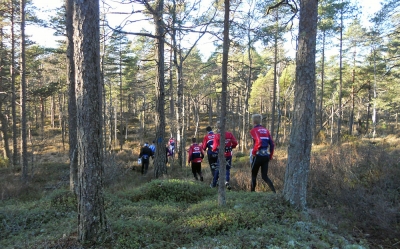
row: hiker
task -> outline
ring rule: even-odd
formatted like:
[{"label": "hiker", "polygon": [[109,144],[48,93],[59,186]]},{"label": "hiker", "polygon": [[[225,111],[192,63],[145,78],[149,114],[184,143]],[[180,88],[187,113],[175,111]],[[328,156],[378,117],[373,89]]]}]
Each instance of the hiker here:
[{"label": "hiker", "polygon": [[149,164],[149,158],[153,156],[153,152],[152,151],[149,147],[149,143],[148,145],[147,141],[141,149],[140,153],[139,158],[141,158],[142,162],[142,175],[146,174],[148,170]]},{"label": "hiker", "polygon": [[207,128],[206,126],[207,135],[205,135],[205,136],[202,143],[202,148],[204,152],[207,148],[207,156],[209,164],[211,171],[212,176],[214,176],[215,170],[215,169],[217,166],[218,153],[212,151],[213,143],[213,142],[215,135],[210,126],[208,126]]},{"label": "hiker", "polygon": [[168,163],[169,149],[167,144],[165,147],[166,152],[165,150],[166,162],[167,165]]},{"label": "hiker", "polygon": [[[273,192],[276,193],[274,186],[272,182],[268,177],[268,166],[269,160],[272,160],[274,151],[274,143],[272,137],[270,133],[266,128],[261,125],[262,117],[261,113],[252,115],[252,119],[254,127],[250,132],[253,139],[254,144],[251,153],[251,171],[252,175],[251,186],[251,192],[255,191],[256,184],[256,180],[259,169],[261,166],[261,174],[262,178],[268,185]],[[268,146],[269,148],[269,154],[268,151]]]},{"label": "hiker", "polygon": [[[225,154],[224,152],[226,163],[226,176],[225,181],[226,179],[225,185],[229,191],[231,187],[229,183],[230,179],[230,173],[232,158],[232,150],[234,147],[235,149],[238,144],[237,140],[231,132],[226,131],[225,134]],[[212,151],[218,153],[218,149],[220,144],[220,122],[217,122],[217,126],[218,132],[214,137]],[[212,188],[216,187],[219,176],[219,171],[220,163],[218,159],[217,162],[217,167],[214,174],[213,181],[210,186]]]},{"label": "hiker", "polygon": [[153,140],[151,145],[149,147],[151,150],[153,154],[153,159],[154,157],[156,148],[155,141]]},{"label": "hiker", "polygon": [[196,180],[199,180],[197,173],[200,177],[200,181],[203,181],[203,176],[201,170],[201,164],[204,157],[204,153],[202,147],[197,144],[196,139],[197,138],[192,138],[192,144],[189,149],[188,163],[190,164],[191,163],[192,172]]},{"label": "hiker", "polygon": [[172,158],[174,157],[175,147],[175,141],[173,137],[172,136],[169,140],[168,144],[169,152],[169,156],[173,157]]}]

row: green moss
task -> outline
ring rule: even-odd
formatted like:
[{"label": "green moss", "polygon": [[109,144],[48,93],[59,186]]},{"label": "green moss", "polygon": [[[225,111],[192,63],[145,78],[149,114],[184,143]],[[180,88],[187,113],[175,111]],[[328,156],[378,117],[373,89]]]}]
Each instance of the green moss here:
[{"label": "green moss", "polygon": [[[294,209],[279,195],[267,193],[227,192],[227,205],[223,207],[218,206],[216,191],[201,183],[188,181],[174,180],[154,180],[138,188],[126,189],[122,192],[114,193],[105,192],[105,202],[107,218],[111,232],[110,236],[112,241],[99,247],[104,248],[365,248],[363,244],[357,244],[335,233],[335,229],[324,223],[313,221]],[[57,190],[37,201],[23,202],[7,201],[0,206],[0,218],[3,222],[0,226],[0,248],[46,248],[58,243],[63,236],[69,236],[76,231],[77,219],[75,198],[66,190]]]}]

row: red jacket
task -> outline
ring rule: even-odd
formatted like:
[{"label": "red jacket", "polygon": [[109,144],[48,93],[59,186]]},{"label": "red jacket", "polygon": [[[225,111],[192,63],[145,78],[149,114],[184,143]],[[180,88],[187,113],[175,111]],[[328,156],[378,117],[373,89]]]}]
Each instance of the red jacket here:
[{"label": "red jacket", "polygon": [[271,160],[274,152],[274,143],[271,135],[269,131],[264,127],[260,125],[256,125],[250,132],[254,142],[252,153],[253,156],[255,156],[258,150],[263,149],[268,149],[269,146],[270,155]]},{"label": "red jacket", "polygon": [[208,147],[207,153],[210,154],[212,153],[212,148],[213,142],[215,135],[212,131],[210,132],[206,135],[205,136],[202,143],[202,149],[205,151]]},{"label": "red jacket", "polygon": [[192,162],[197,163],[201,163],[203,158],[204,158],[204,153],[202,148],[196,143],[195,143],[190,146],[189,151],[188,163]]},{"label": "red jacket", "polygon": [[[225,134],[225,157],[228,157],[232,156],[232,150],[234,147],[235,149],[238,144],[237,140],[231,132],[226,131]],[[217,151],[220,144],[220,134],[215,134],[214,138],[212,151],[216,152]]]}]

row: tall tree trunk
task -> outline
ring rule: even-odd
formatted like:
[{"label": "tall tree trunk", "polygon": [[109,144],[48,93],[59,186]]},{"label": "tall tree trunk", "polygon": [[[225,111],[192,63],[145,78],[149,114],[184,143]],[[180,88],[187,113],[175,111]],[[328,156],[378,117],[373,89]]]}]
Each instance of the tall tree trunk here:
[{"label": "tall tree trunk", "polygon": [[[177,79],[178,83],[177,94],[178,98],[177,105],[178,112],[177,110],[177,127],[178,159],[178,163],[182,168],[185,163],[184,156],[185,158],[184,143],[183,137],[184,135],[184,114],[183,116],[184,110],[184,96],[183,92],[184,84],[183,86],[182,68],[182,64],[181,62],[182,58],[180,55],[179,50],[174,53],[176,54],[174,59],[175,65],[177,72]],[[179,57],[179,63],[177,58],[177,57]]]},{"label": "tall tree trunk", "polygon": [[224,0],[224,19],[223,42],[222,75],[221,83],[222,82],[221,106],[220,125],[220,137],[219,156],[218,154],[219,162],[219,173],[218,202],[219,206],[225,206],[226,204],[225,175],[226,173],[226,161],[224,153],[225,153],[225,140],[226,114],[226,110],[228,79],[228,69],[229,47],[229,24],[230,4],[230,0]]},{"label": "tall tree trunk", "polygon": [[157,75],[155,84],[156,96],[156,118],[155,122],[156,128],[156,147],[161,149],[156,150],[154,165],[154,176],[157,178],[167,173],[165,151],[160,148],[164,148],[165,144],[164,137],[165,139],[165,113],[164,109],[165,99],[165,91],[164,86],[165,82],[164,71],[164,37],[165,33],[163,23],[163,14],[164,0],[156,0],[156,9],[153,17],[156,25],[155,36],[157,37],[156,42],[157,42],[156,47]]},{"label": "tall tree trunk", "polygon": [[316,42],[318,4],[318,0],[301,0],[300,5],[299,36],[298,41],[298,49],[296,57],[296,79],[294,105],[293,129],[291,129],[290,142],[288,150],[288,157],[283,194],[285,199],[297,208],[304,209],[306,208],[307,183],[310,163],[313,125],[313,114],[315,110],[315,64]]},{"label": "tall tree trunk", "polygon": [[120,126],[119,130],[120,140],[119,138],[120,149],[122,152],[124,141],[124,131],[123,112],[123,96],[122,77],[122,51],[121,40],[120,38],[119,51],[119,73],[120,99]]},{"label": "tall tree trunk", "polygon": [[73,38],[74,50],[77,117],[78,161],[79,170],[78,168],[78,237],[79,241],[93,243],[104,241],[106,228],[106,219],[104,207],[103,186],[103,177],[102,124],[102,90],[100,66],[100,57],[99,6],[99,0],[88,0],[86,1],[74,0],[73,10],[73,26],[74,34]]},{"label": "tall tree trunk", "polygon": [[68,94],[68,107],[69,147],[70,173],[70,190],[76,195],[78,195],[78,156],[77,143],[78,145],[77,136],[77,114],[75,80],[75,72],[74,51],[73,34],[74,36],[73,23],[73,16],[74,12],[73,5],[73,0],[66,0],[65,4],[66,10],[66,23],[67,45],[67,58],[68,60],[67,67],[68,87],[69,85]]},{"label": "tall tree trunk", "polygon": [[8,125],[8,120],[6,115],[2,112],[2,108],[3,102],[6,98],[6,95],[2,95],[2,92],[6,91],[3,88],[4,84],[3,81],[3,77],[4,71],[3,73],[4,63],[4,46],[3,37],[4,39],[3,27],[0,27],[0,80],[0,115],[1,129],[3,136],[2,136],[4,143],[4,151],[5,155],[4,155],[7,159],[11,159],[12,155],[9,146]]},{"label": "tall tree trunk", "polygon": [[275,28],[276,28],[275,32],[274,41],[274,70],[273,89],[272,103],[271,122],[271,126],[270,130],[273,137],[275,130],[275,123],[276,103],[277,89],[278,79],[277,75],[278,53],[278,19],[279,21],[278,9],[276,12],[276,23]]},{"label": "tall tree trunk", "polygon": [[[104,75],[105,58],[106,48],[106,18],[104,13],[101,19],[102,23],[101,28],[101,49],[100,53],[101,57],[100,56],[101,74],[101,82],[103,90],[102,96],[103,106],[103,143],[104,141],[103,150],[105,155],[111,147],[108,146],[109,145],[111,146],[111,140],[113,139],[108,140],[108,132],[107,134],[108,131],[110,135],[109,137],[113,137],[111,135],[111,123],[109,127],[106,126],[109,122],[109,118],[107,115],[107,109],[108,111],[107,104],[107,100],[106,102],[107,95],[105,86]],[[105,7],[105,3],[103,0],[102,5],[103,10]],[[109,141],[109,144],[107,144],[107,141]]]},{"label": "tall tree trunk", "polygon": [[12,88],[12,97],[11,101],[12,109],[12,130],[13,138],[12,142],[13,146],[13,152],[12,159],[13,167],[16,168],[18,164],[18,148],[17,139],[18,135],[17,124],[17,120],[16,107],[17,103],[16,98],[17,100],[16,93],[16,85],[15,78],[16,74],[15,55],[16,54],[15,47],[15,42],[16,44],[15,37],[15,31],[14,27],[15,23],[15,5],[13,0],[10,0],[11,10],[11,62],[10,69]]},{"label": "tall tree trunk", "polygon": [[248,48],[248,54],[247,54],[249,62],[249,68],[248,75],[245,87],[244,99],[244,103],[243,118],[242,123],[243,127],[241,139],[242,139],[241,150],[242,152],[247,149],[247,135],[249,128],[249,121],[250,117],[249,110],[249,106],[250,92],[252,81],[251,83],[252,77],[252,65],[253,59],[252,61],[251,46],[250,27],[248,27],[248,34],[247,32],[248,38],[248,45],[247,50]]},{"label": "tall tree trunk", "polygon": [[366,127],[365,134],[368,134],[369,130],[369,122],[371,114],[371,83],[369,80],[368,85],[369,83],[368,88],[368,99],[367,112]]},{"label": "tall tree trunk", "polygon": [[[334,142],[334,114],[335,116],[334,107],[334,99],[332,98],[333,100],[332,106],[331,109],[331,123],[330,136],[331,144],[335,143]],[[335,96],[331,96],[333,97]]]},{"label": "tall tree trunk", "polygon": [[[51,126],[54,130],[55,126],[55,102],[53,94],[51,97],[50,95],[50,114]],[[61,126],[61,123],[60,124]]]},{"label": "tall tree trunk", "polygon": [[[174,93],[173,74],[173,67],[174,61],[173,56],[174,52],[174,48],[171,46],[170,50],[169,67],[169,93],[170,91],[169,98],[170,110],[169,117],[170,129],[170,133],[172,137],[176,137],[176,127],[175,116]],[[173,40],[171,37],[171,44],[173,44]],[[176,32],[174,28],[172,32]],[[174,16],[175,12],[175,10],[173,14]]]},{"label": "tall tree trunk", "polygon": [[340,28],[340,41],[339,45],[340,49],[339,54],[339,82],[338,111],[337,131],[337,143],[340,144],[341,140],[341,130],[342,110],[342,95],[343,75],[343,67],[342,63],[343,59],[343,15],[343,9],[341,9],[340,14],[340,21],[341,19]]},{"label": "tall tree trunk", "polygon": [[26,115],[27,89],[25,73],[26,69],[25,54],[25,0],[20,0],[20,12],[21,18],[20,16],[21,26],[21,45],[20,43],[21,49],[20,48],[21,56],[20,69],[21,85],[21,116],[21,147],[22,155],[21,153],[22,171],[22,179],[26,182],[28,175],[28,169],[27,134],[27,126],[26,128],[27,122]]},{"label": "tall tree trunk", "polygon": [[41,136],[44,137],[44,133],[45,117],[45,101],[44,97],[40,96],[40,122],[41,122],[40,126],[41,132]]},{"label": "tall tree trunk", "polygon": [[[59,127],[61,130],[61,137],[64,150],[65,150],[65,134],[64,130],[65,128],[65,124],[63,108],[64,108],[63,106],[64,100],[63,102],[64,97],[65,97],[63,93],[59,93],[58,96],[58,111],[59,123]],[[54,98],[52,96],[51,103],[54,101]],[[54,105],[52,103],[53,107],[51,108],[55,108],[55,102]]]},{"label": "tall tree trunk", "polygon": [[211,97],[209,97],[208,100],[208,107],[209,105],[208,112],[208,120],[210,126],[212,124],[213,112],[213,107],[212,109],[213,102]]},{"label": "tall tree trunk", "polygon": [[322,41],[322,49],[321,68],[321,87],[320,100],[319,111],[320,127],[320,131],[322,131],[323,127],[323,106],[324,92],[324,88],[325,70],[325,48],[326,36],[326,32],[324,29],[322,36],[323,34]]},{"label": "tall tree trunk", "polygon": [[349,120],[349,135],[352,135],[353,131],[354,118],[355,100],[354,83],[355,85],[355,68],[356,54],[356,50],[354,51],[353,64],[352,81],[351,103],[351,108]]},{"label": "tall tree trunk", "polygon": [[374,78],[373,97],[373,111],[372,115],[373,133],[373,137],[374,139],[376,134],[377,118],[377,75],[376,56],[376,50],[374,46],[373,50],[374,66]]}]

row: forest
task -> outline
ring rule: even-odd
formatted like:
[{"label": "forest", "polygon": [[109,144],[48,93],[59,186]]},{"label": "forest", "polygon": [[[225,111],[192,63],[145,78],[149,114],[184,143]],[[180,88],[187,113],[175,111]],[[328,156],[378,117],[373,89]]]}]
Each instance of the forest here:
[{"label": "forest", "polygon": [[[382,0],[373,4],[352,0],[101,0],[62,0],[55,9],[40,9],[34,0],[1,0],[0,8],[0,248],[400,248],[400,135],[398,120],[400,97],[400,1]],[[194,137],[200,144],[207,133],[206,126],[221,134],[218,162],[224,166],[226,131],[232,132],[239,144],[233,150],[230,187],[225,188],[225,177],[219,177],[217,188],[210,188],[213,176],[206,155],[201,164],[204,182],[193,177],[188,153]],[[262,114],[262,125],[268,128],[276,148],[268,167],[268,175],[276,187],[276,195],[258,173],[255,191],[251,191],[252,168],[249,157],[255,142],[251,135],[253,114]],[[144,144],[153,142],[156,147],[154,157],[150,159],[149,172],[142,174],[139,154]],[[47,45],[37,42],[27,33],[35,27],[45,28],[53,33]],[[166,157],[164,149],[171,137],[176,141],[175,155]],[[220,175],[224,176],[227,168],[219,167]]]}]

